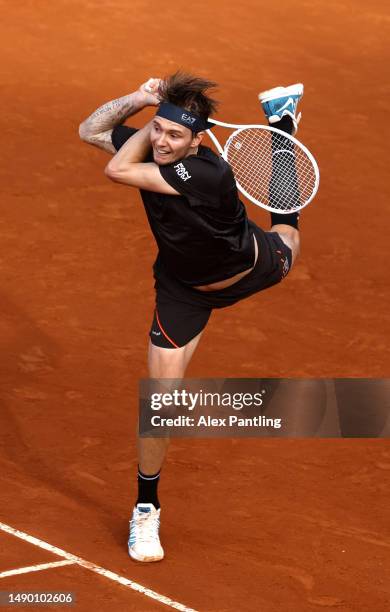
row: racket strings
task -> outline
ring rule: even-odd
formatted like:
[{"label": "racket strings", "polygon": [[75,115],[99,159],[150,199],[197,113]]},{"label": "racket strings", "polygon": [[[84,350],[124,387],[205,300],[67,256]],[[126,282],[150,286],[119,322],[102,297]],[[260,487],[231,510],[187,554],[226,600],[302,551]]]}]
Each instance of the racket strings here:
[{"label": "racket strings", "polygon": [[292,211],[301,209],[311,197],[315,188],[316,182],[312,162],[305,152],[291,140],[279,133],[257,128],[246,128],[233,134],[225,146],[225,156],[232,168],[239,188],[251,197],[275,211]]}]

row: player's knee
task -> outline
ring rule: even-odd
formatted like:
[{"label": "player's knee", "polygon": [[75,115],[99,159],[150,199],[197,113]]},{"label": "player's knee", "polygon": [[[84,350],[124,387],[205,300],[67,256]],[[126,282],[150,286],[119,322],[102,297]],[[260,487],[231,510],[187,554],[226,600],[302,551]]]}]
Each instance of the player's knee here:
[{"label": "player's knee", "polygon": [[293,253],[295,250],[296,255],[298,255],[300,247],[300,234],[298,230],[295,230],[292,235],[291,237],[292,247]]},{"label": "player's knee", "polygon": [[295,229],[295,233],[291,236],[290,247],[290,248],[292,252],[292,266],[295,262],[295,261],[299,254],[300,250],[300,238],[299,231]]},{"label": "player's knee", "polygon": [[276,230],[279,235],[281,239],[290,249],[292,253],[292,263],[293,265],[299,253],[300,247],[300,231],[290,226],[283,225],[283,228],[280,224]]},{"label": "player's knee", "polygon": [[185,347],[177,348],[163,348],[155,345],[150,342],[149,347],[149,375],[153,378],[179,378],[184,375],[185,367]]},{"label": "player's knee", "polygon": [[300,239],[300,231],[290,226],[284,225],[283,226],[279,225],[280,226],[273,226],[272,230],[277,232],[284,243],[292,249],[295,248],[299,249]]}]

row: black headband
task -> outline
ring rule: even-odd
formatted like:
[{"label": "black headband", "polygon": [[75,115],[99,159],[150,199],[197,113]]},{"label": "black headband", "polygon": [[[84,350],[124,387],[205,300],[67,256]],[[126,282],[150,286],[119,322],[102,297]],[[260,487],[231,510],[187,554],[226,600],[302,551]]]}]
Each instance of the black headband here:
[{"label": "black headband", "polygon": [[191,112],[170,103],[165,102],[160,104],[159,108],[156,115],[182,125],[195,133],[212,128],[214,125],[197,115]]}]

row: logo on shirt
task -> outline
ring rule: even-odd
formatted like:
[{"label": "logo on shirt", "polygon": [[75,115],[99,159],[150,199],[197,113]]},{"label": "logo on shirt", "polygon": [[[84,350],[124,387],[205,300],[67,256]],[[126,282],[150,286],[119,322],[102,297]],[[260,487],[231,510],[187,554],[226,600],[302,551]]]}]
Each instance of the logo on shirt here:
[{"label": "logo on shirt", "polygon": [[183,113],[181,117],[182,121],[190,125],[192,125],[195,123],[196,119],[185,113]]},{"label": "logo on shirt", "polygon": [[174,166],[176,172],[180,178],[184,181],[186,181],[191,178],[191,176],[184,166],[183,163],[180,162]]}]

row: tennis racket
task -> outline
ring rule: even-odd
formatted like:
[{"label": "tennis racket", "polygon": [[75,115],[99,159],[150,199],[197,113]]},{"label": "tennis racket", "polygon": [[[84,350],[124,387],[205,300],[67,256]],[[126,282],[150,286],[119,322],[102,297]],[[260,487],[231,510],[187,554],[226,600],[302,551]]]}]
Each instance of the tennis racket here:
[{"label": "tennis racket", "polygon": [[319,170],[315,159],[308,149],[295,138],[276,128],[260,125],[236,125],[209,119],[209,121],[217,126],[234,129],[223,147],[214,134],[208,129],[207,133],[221,155],[230,165],[234,174],[238,190],[251,202],[269,211],[284,214],[299,211],[312,201],[318,189],[319,183]]}]

